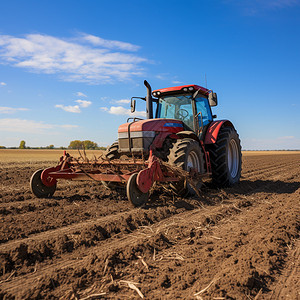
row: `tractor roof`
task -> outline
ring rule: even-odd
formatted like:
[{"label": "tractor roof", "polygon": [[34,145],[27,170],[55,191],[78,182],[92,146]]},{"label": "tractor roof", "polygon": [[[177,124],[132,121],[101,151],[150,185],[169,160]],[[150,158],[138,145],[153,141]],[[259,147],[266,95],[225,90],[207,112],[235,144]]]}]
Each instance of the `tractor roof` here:
[{"label": "tractor roof", "polygon": [[184,86],[179,86],[166,88],[155,90],[152,92],[153,96],[158,97],[160,97],[167,94],[183,93],[188,93],[186,92],[192,93],[200,89],[200,92],[205,95],[208,95],[210,91],[210,90],[207,89],[198,85],[182,85]]}]

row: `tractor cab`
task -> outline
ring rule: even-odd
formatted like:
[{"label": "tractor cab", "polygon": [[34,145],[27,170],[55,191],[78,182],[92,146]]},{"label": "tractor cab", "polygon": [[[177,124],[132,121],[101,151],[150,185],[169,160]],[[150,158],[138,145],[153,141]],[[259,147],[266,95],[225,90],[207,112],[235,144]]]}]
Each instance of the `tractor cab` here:
[{"label": "tractor cab", "polygon": [[174,119],[182,121],[186,130],[194,131],[201,139],[202,134],[210,123],[212,122],[213,118],[211,107],[216,105],[216,94],[200,86],[194,85],[184,85],[186,86],[181,86],[158,90],[153,91],[152,95],[156,97],[155,102],[157,102],[156,118],[163,119]]},{"label": "tractor cab", "polygon": [[[147,88],[147,94],[146,98],[136,97],[131,98],[131,112],[135,112],[135,99],[140,99],[146,101],[146,110],[147,116],[145,121],[138,118],[132,118],[134,122],[129,122],[130,117],[126,123],[119,126],[118,133],[118,152],[126,154],[139,153],[149,154],[150,148],[153,142],[156,148],[163,147],[162,143],[168,134],[177,133],[182,131],[192,133],[197,136],[200,140],[204,140],[205,134],[214,117],[211,111],[211,106],[217,105],[217,96],[212,91],[197,85],[187,85],[167,88],[151,91],[151,87],[147,81],[143,82]],[[156,103],[156,111],[153,115],[153,103]],[[155,139],[160,142],[154,143]]]}]

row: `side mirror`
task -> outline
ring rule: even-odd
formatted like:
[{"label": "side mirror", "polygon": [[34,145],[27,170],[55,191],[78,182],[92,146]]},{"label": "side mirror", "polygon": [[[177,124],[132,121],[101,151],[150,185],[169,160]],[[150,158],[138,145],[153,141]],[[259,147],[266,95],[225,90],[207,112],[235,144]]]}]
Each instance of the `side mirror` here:
[{"label": "side mirror", "polygon": [[135,99],[131,99],[131,113],[134,113],[135,112],[136,104],[136,100]]},{"label": "side mirror", "polygon": [[209,96],[208,98],[210,106],[217,106],[218,103],[217,98],[217,94],[213,92],[212,92],[208,94],[210,95]]}]

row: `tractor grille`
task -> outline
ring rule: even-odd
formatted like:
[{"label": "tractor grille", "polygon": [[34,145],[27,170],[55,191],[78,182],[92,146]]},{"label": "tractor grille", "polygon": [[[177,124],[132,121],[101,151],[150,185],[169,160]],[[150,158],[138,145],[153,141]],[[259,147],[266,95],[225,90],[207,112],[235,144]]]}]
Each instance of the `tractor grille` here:
[{"label": "tractor grille", "polygon": [[119,146],[119,152],[124,153],[139,153],[144,152],[142,153],[147,153],[149,152],[149,148],[152,143],[155,136],[155,132],[153,131],[142,131],[138,132],[130,132],[130,139],[127,132],[122,132],[118,134]]}]

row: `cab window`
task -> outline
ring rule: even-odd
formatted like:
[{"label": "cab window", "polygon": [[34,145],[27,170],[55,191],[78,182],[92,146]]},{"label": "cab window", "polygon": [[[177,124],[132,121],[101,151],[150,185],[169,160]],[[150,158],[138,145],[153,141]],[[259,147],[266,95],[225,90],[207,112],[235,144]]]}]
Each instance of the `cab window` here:
[{"label": "cab window", "polygon": [[[203,125],[204,126],[208,125],[212,120],[212,116],[210,107],[209,106],[208,99],[200,96],[196,98],[196,107],[197,113],[201,112],[202,113],[202,117]],[[199,113],[198,118],[199,122],[199,126],[201,126],[201,116]]]}]

